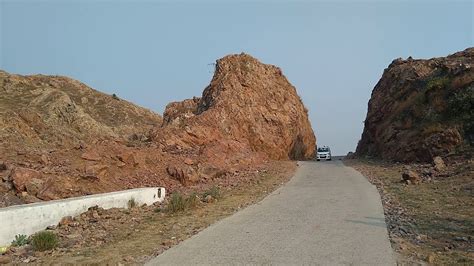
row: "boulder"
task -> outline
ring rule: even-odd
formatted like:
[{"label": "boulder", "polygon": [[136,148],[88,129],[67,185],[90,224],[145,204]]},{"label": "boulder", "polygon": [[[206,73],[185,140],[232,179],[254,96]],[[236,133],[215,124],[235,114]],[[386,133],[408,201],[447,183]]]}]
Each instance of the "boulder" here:
[{"label": "boulder", "polygon": [[402,180],[409,184],[417,184],[421,182],[421,178],[419,174],[412,170],[410,170],[406,169],[402,174]]},{"label": "boulder", "polygon": [[446,168],[446,166],[443,159],[439,156],[437,156],[433,158],[433,165],[435,170],[439,172],[441,172],[445,170]]},{"label": "boulder", "polygon": [[44,183],[44,181],[40,179],[36,178],[32,178],[29,182],[25,184],[25,188],[28,193],[34,196],[35,196],[39,193],[38,192],[42,190]]},{"label": "boulder", "polygon": [[71,216],[67,216],[65,217],[64,217],[60,220],[59,225],[60,226],[68,226],[68,225],[73,223],[74,222],[74,218]]},{"label": "boulder", "polygon": [[217,167],[215,167],[208,165],[200,165],[198,169],[198,173],[200,177],[201,178],[205,180],[213,180],[224,176],[229,172],[225,170]]},{"label": "boulder", "polygon": [[191,183],[195,183],[199,178],[198,174],[196,172],[192,167],[188,166],[185,166],[169,165],[166,170],[169,175],[177,180],[184,185],[187,185]]},{"label": "boulder", "polygon": [[11,174],[11,179],[16,190],[20,192],[26,190],[26,185],[32,181],[34,179],[40,179],[41,177],[41,173],[35,170],[26,168],[19,167],[15,167],[17,168],[14,168]]},{"label": "boulder", "polygon": [[8,193],[4,193],[1,197],[0,195],[0,207],[8,207],[8,206],[24,204],[24,201],[19,198],[20,197],[16,195],[12,192],[6,192]]},{"label": "boulder", "polygon": [[37,193],[36,197],[42,200],[46,200],[44,201],[51,200],[55,200],[61,198],[58,196],[58,192],[55,188],[54,184],[52,183],[55,181],[50,179],[43,184],[43,188]]},{"label": "boulder", "polygon": [[31,195],[27,192],[25,191],[21,193],[21,199],[26,203],[33,203],[40,202],[41,200],[33,195]]}]

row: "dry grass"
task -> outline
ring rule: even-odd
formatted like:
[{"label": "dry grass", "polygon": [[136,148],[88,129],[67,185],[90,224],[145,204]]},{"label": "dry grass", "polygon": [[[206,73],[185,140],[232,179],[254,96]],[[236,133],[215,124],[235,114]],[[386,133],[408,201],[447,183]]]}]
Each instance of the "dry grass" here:
[{"label": "dry grass", "polygon": [[[448,177],[440,177],[431,182],[426,182],[419,185],[406,185],[400,182],[401,173],[403,166],[371,161],[351,160],[348,164],[361,172],[374,182],[379,182],[378,186],[384,188],[378,190],[395,201],[405,210],[403,219],[409,221],[404,225],[412,233],[400,238],[394,236],[391,231],[392,243],[395,250],[406,257],[436,264],[450,265],[457,264],[474,265],[474,178],[471,165],[465,164],[451,169],[455,174]],[[386,213],[389,206],[384,205]],[[387,221],[391,223],[397,223],[400,221]]]},{"label": "dry grass", "polygon": [[57,247],[59,243],[58,237],[52,232],[50,231],[42,231],[35,234],[31,237],[31,244],[34,250],[37,251],[45,251],[53,249]]}]

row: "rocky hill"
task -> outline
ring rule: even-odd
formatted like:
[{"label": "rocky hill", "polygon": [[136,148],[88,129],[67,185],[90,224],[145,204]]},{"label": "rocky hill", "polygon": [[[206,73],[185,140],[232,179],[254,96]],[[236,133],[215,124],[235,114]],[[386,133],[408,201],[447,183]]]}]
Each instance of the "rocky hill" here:
[{"label": "rocky hill", "polygon": [[19,76],[0,71],[0,206],[55,199],[146,186],[164,186],[170,191],[182,190],[190,187],[218,183],[230,185],[242,175],[262,168],[270,160],[306,159],[312,157],[315,147],[315,138],[304,107],[294,88],[286,79],[279,68],[261,63],[250,56],[243,54],[227,56],[217,61],[215,75],[210,84],[204,91],[202,97],[169,104],[165,110],[163,119],[157,114],[116,97],[98,92],[77,81],[63,77],[37,75],[33,76]]},{"label": "rocky hill", "polygon": [[104,146],[100,143],[112,143],[124,146],[136,139],[144,139],[150,130],[163,122],[161,116],[117,97],[99,92],[75,80],[66,77],[37,75],[27,76],[15,75],[0,70],[0,179],[0,205],[6,205],[65,197],[75,195],[80,195],[120,188],[119,184],[111,185],[112,182],[91,182],[90,178],[104,172],[105,163],[98,167],[89,162],[104,160],[96,155],[84,153],[88,148]]},{"label": "rocky hill", "polygon": [[450,155],[463,154],[469,157],[472,152],[474,137],[474,48],[470,48],[463,51],[444,57],[425,60],[417,60],[410,58],[406,60],[398,59],[394,60],[384,72],[381,78],[375,87],[368,105],[368,110],[363,133],[356,150],[356,156],[369,156],[398,161],[411,162],[419,161],[428,162],[435,156],[445,157]]},{"label": "rocky hill", "polygon": [[[227,139],[244,144],[254,151],[263,153],[272,159],[282,160],[293,159],[309,159],[314,155],[316,140],[308,118],[307,111],[293,86],[287,80],[280,69],[276,66],[263,64],[256,59],[246,54],[227,56],[217,61],[214,76],[210,84],[204,91],[202,97],[169,104],[164,112],[164,127],[170,128],[174,135],[178,130],[185,135],[180,138],[189,143],[202,144],[203,141],[210,142],[215,140]],[[165,134],[165,138],[169,140],[170,136]],[[212,136],[211,132],[217,135]]]},{"label": "rocky hill", "polygon": [[266,65],[246,54],[227,56],[217,61],[214,75],[209,86],[206,87],[201,97],[197,97],[179,102],[169,103],[164,113],[163,126],[155,130],[152,139],[170,153],[186,156],[187,163],[176,159],[167,169],[169,174],[185,181],[207,179],[228,173],[233,173],[243,166],[257,165],[268,159],[280,160],[312,158],[316,145],[316,140],[309,121],[306,110],[295,89],[284,76],[279,68],[271,65]]},{"label": "rocky hill", "polygon": [[9,144],[19,151],[24,147],[25,149],[60,146],[65,147],[99,139],[127,139],[133,135],[142,135],[154,127],[161,124],[162,120],[161,116],[124,100],[119,99],[116,95],[109,95],[96,91],[77,81],[66,77],[37,75],[29,76],[14,75],[0,70],[0,137],[3,145]]}]

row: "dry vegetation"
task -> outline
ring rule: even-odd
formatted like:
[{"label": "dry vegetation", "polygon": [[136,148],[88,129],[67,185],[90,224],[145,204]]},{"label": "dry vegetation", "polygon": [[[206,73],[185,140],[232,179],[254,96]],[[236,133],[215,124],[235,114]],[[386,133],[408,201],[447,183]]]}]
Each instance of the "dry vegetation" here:
[{"label": "dry vegetation", "polygon": [[345,163],[363,173],[371,182],[377,186],[381,194],[391,241],[394,248],[401,256],[399,262],[403,264],[409,264],[426,262],[438,265],[474,265],[474,165],[472,161],[467,161],[454,165],[448,166],[448,174],[425,181],[418,185],[408,185],[400,181],[404,166],[400,164],[393,164],[370,160],[346,160]]}]

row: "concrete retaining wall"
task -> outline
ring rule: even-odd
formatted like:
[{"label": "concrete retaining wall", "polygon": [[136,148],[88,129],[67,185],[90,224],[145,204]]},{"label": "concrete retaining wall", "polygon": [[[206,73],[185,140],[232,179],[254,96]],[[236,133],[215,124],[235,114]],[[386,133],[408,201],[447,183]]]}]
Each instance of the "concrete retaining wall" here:
[{"label": "concrete retaining wall", "polygon": [[133,198],[138,205],[148,204],[149,205],[154,203],[163,201],[165,194],[165,188],[153,187],[155,188],[141,188],[101,194],[43,202],[0,208],[0,246],[9,245],[16,235],[21,234],[29,235],[42,230],[51,225],[57,225],[62,218],[66,216],[75,216],[87,211],[88,208],[96,205],[105,209],[112,208],[127,208],[129,200]]}]

